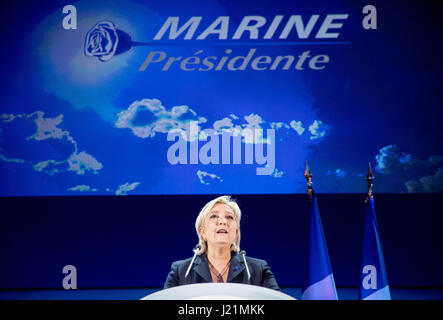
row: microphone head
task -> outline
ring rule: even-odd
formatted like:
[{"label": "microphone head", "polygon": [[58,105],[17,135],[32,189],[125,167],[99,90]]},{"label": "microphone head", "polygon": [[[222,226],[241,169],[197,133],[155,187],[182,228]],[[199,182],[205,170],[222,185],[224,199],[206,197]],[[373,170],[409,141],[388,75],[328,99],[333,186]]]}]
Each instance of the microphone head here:
[{"label": "microphone head", "polygon": [[246,253],[243,249],[240,253],[242,255],[246,255]]},{"label": "microphone head", "polygon": [[198,244],[194,247],[193,251],[196,251],[201,250],[202,246],[199,244]]}]

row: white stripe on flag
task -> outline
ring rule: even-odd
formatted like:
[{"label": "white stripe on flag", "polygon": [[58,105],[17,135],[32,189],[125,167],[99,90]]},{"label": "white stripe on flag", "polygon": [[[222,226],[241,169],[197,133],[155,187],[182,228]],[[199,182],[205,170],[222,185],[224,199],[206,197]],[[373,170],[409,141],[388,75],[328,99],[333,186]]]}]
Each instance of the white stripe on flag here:
[{"label": "white stripe on flag", "polygon": [[306,289],[302,294],[301,299],[304,300],[338,300],[334,279],[332,273],[323,279],[313,284]]},{"label": "white stripe on flag", "polygon": [[370,295],[363,299],[364,300],[391,300],[389,285],[386,285],[385,287],[376,291]]}]

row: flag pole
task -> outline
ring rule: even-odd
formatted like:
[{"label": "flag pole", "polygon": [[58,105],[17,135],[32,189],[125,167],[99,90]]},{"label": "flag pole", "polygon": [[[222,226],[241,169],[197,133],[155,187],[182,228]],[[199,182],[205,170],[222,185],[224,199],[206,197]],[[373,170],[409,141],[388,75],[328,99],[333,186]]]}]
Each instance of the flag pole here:
[{"label": "flag pole", "polygon": [[338,300],[337,292],[333,275],[326,243],[315,193],[313,188],[312,175],[309,169],[308,162],[306,160],[306,167],[304,175],[307,181],[307,192],[310,198],[309,211],[309,224],[308,259],[308,269],[306,281],[302,291],[301,300]]},{"label": "flag pole", "polygon": [[369,199],[373,197],[373,195],[372,188],[374,187],[373,180],[375,178],[372,172],[371,165],[370,161],[369,163],[369,167],[367,176],[366,180],[368,184],[367,187],[368,187],[367,198],[365,199],[365,203],[367,203]]},{"label": "flag pole", "polygon": [[310,198],[310,205],[312,202],[313,193],[312,184],[313,184],[312,179],[312,175],[309,169],[308,165],[308,161],[306,159],[306,167],[304,175],[305,179],[306,177],[307,183],[307,192]]},{"label": "flag pole", "polygon": [[366,208],[363,237],[363,244],[361,266],[360,286],[359,295],[359,300],[391,300],[390,291],[387,276],[387,274],[379,230],[374,207],[374,199],[372,189],[374,186],[373,180],[374,176],[372,172],[371,164],[369,162],[369,167],[368,174],[366,179],[368,188],[367,196],[365,200]]}]

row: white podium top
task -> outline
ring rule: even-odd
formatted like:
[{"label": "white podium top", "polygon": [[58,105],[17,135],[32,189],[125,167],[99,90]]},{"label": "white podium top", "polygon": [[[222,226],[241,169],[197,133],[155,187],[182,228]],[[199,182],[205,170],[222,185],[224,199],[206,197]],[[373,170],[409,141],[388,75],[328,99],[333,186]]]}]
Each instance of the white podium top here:
[{"label": "white podium top", "polygon": [[296,300],[295,298],[279,291],[271,289],[253,285],[233,283],[199,283],[197,284],[184,285],[161,290],[141,298],[141,300]]}]

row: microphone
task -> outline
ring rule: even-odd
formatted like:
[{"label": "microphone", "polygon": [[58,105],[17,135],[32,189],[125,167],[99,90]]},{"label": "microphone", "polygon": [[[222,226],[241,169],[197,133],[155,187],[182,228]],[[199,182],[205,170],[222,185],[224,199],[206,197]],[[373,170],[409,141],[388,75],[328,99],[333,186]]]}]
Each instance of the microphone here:
[{"label": "microphone", "polygon": [[248,284],[250,284],[250,280],[251,276],[248,266],[248,265],[245,258],[246,253],[243,249],[240,253],[242,256],[245,264],[248,277]]},{"label": "microphone", "polygon": [[185,275],[185,279],[187,277],[189,273],[195,259],[198,251],[201,249],[201,245],[199,244],[195,246],[193,250],[194,251],[194,255],[189,266]]}]

